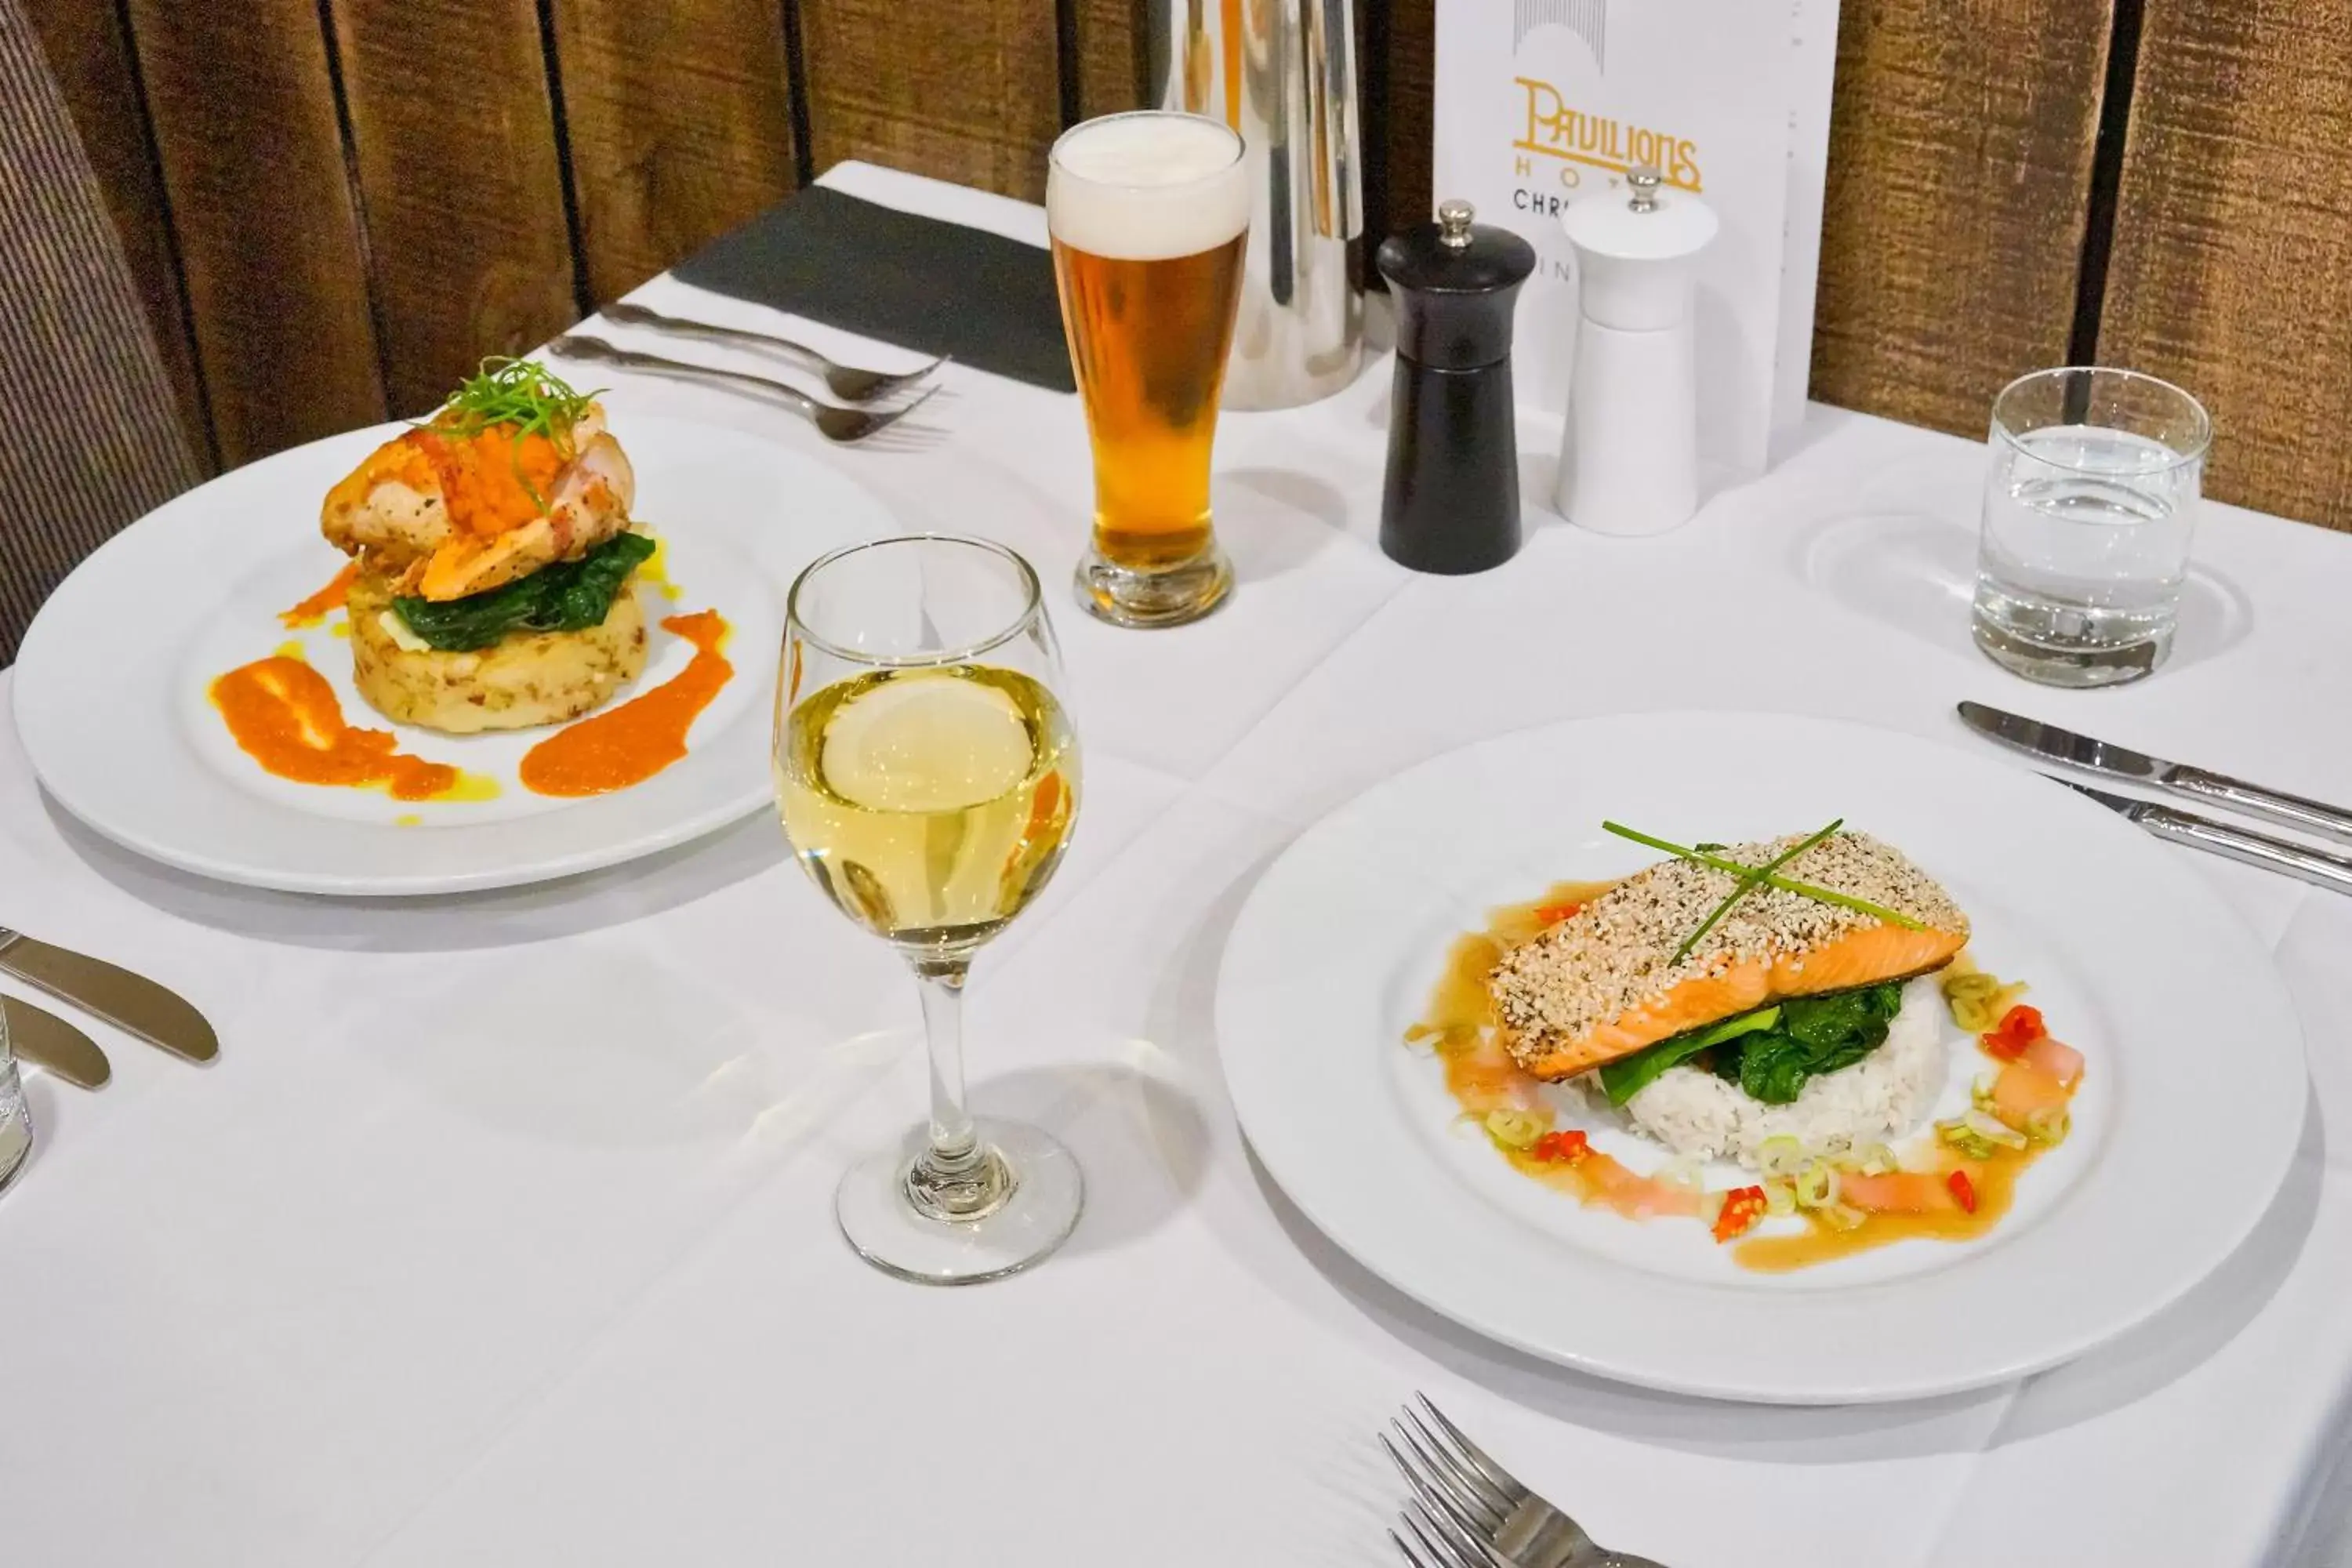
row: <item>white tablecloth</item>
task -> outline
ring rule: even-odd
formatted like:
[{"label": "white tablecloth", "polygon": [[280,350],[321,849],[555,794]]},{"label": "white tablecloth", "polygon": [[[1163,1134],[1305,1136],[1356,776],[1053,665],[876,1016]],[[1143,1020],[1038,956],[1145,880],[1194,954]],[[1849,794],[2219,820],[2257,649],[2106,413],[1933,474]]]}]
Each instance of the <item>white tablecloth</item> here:
[{"label": "white tablecloth", "polygon": [[[1266,860],[1321,811],[1408,763],[1475,738],[1570,716],[1654,708],[1764,709],[1861,719],[1962,742],[1949,708],[1972,695],[2317,795],[2352,796],[2352,540],[2219,506],[2208,511],[2176,661],[2151,683],[2097,696],[2027,689],[1974,653],[1964,625],[1981,447],[1823,408],[1783,466],[1661,541],[1604,542],[1549,521],[1507,569],[1460,581],[1407,574],[1374,547],[1388,369],[1376,361],[1346,395],[1299,413],[1227,416],[1218,443],[1218,519],[1242,574],[1231,606],[1193,628],[1145,635],[1102,627],[1056,599],[1089,766],[1084,830],[1050,896],[981,963],[968,1052],[978,1104],[1043,1120],[1081,1154],[1090,1206],[1066,1252],[1030,1275],[971,1291],[908,1288],[857,1262],[833,1229],[831,1189],[844,1161],[909,1122],[924,1094],[912,986],[892,958],[821,904],[763,819],[638,866],[532,890],[408,904],[316,901],[215,886],[144,863],[79,829],[38,794],[12,731],[0,727],[0,902],[8,920],[164,978],[212,1015],[226,1047],[200,1071],[99,1027],[118,1078],[96,1097],[32,1079],[42,1145],[0,1227],[0,1563],[413,1568],[532,1563],[1376,1564],[1399,1491],[1371,1434],[1418,1387],[1607,1540],[1685,1568],[2116,1563],[2246,1565],[2331,1550],[2352,1322],[2352,903],[2200,857],[2194,863],[2273,946],[2305,1017],[2315,1096],[2301,1159],[2270,1220],[2221,1274],[2140,1333],[2067,1368],[1977,1396],[1873,1409],[1769,1410],[1660,1396],[1570,1375],[1477,1341],[1380,1286],[1307,1226],[1248,1159],[1215,1069],[1209,1007],[1222,939]],[[1074,403],[956,367],[915,442],[835,452],[781,412],[673,384],[619,378],[611,406],[706,417],[826,456],[918,524],[990,533],[1028,552],[1058,584],[1086,526],[1088,457]],[[828,177],[856,192],[1039,237],[1037,210],[854,165]],[[777,319],[657,279],[640,297],[749,324]],[[1548,434],[1528,430],[1529,496],[1542,496]],[[792,496],[745,496],[790,529]]]}]

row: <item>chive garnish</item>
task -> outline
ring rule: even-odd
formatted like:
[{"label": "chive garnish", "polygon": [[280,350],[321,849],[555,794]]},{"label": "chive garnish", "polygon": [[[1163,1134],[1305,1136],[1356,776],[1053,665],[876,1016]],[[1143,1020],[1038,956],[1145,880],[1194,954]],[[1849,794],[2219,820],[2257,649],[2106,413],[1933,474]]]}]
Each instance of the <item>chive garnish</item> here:
[{"label": "chive garnish", "polygon": [[572,427],[584,413],[600,392],[579,393],[539,362],[501,356],[484,358],[478,374],[467,379],[429,422],[469,437],[497,425],[515,426],[518,439],[531,433],[545,436],[561,448],[567,447]]},{"label": "chive garnish", "polygon": [[1741,877],[1737,886],[1684,941],[1670,958],[1669,963],[1678,963],[1731,908],[1780,868],[1835,833],[1843,824],[1840,817],[1783,853]]},{"label": "chive garnish", "polygon": [[[1914,931],[1926,929],[1920,921],[1870,901],[1774,874],[1763,874],[1756,879],[1766,886],[1863,913],[1891,924]],[[1760,868],[1731,861],[1633,830],[1612,821],[1602,822],[1603,830],[1642,845],[1745,878]]]},{"label": "chive garnish", "polygon": [[603,389],[581,394],[537,361],[491,355],[481,361],[478,374],[463,382],[457,392],[428,419],[412,422],[416,427],[445,429],[461,437],[473,437],[496,426],[513,426],[512,463],[516,479],[533,502],[544,511],[548,503],[526,476],[521,465],[521,439],[533,433],[546,437],[567,462],[572,456],[572,429]]}]

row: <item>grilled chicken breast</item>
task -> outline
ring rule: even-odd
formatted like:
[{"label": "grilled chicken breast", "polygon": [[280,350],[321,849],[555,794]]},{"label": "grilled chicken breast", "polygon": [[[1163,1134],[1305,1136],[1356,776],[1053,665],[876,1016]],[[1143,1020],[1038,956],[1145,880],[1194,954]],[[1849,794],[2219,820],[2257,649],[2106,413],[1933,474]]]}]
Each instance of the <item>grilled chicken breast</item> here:
[{"label": "grilled chicken breast", "polygon": [[[1733,874],[1679,858],[1638,872],[1501,960],[1487,982],[1513,1057],[1532,1075],[1553,1081],[1574,1076],[1661,1041],[1790,996],[1826,993],[1903,979],[1941,967],[1967,942],[1969,923],[1944,889],[1891,847],[1861,834],[1841,833],[1812,847],[1777,874],[1889,908],[1920,923],[1916,931],[1850,909],[1765,886],[1748,893],[1677,963],[1674,951],[1737,886]],[[1724,848],[1719,858],[1760,866],[1801,841],[1793,837]]]},{"label": "grilled chicken breast", "polygon": [[562,442],[499,424],[468,436],[443,423],[413,428],[380,447],[330,492],[322,509],[320,528],[328,540],[392,584],[394,592],[438,601],[460,598],[515,581],[555,562],[574,559],[628,528],[635,474],[616,440],[606,431],[601,405],[591,404]]}]

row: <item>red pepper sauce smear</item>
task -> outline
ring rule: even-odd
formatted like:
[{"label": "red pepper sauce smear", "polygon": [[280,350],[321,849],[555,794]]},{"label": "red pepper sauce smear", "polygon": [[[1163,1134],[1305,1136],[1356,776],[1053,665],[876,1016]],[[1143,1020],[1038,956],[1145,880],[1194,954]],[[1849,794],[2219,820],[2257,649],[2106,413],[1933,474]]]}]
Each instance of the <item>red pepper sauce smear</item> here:
[{"label": "red pepper sauce smear", "polygon": [[395,799],[424,800],[450,792],[460,781],[458,769],[399,752],[391,732],[347,726],[331,687],[319,672],[299,658],[278,655],[247,664],[215,679],[209,692],[239,747],[271,775],[310,784],[385,788]]},{"label": "red pepper sauce smear", "polygon": [[714,609],[664,619],[661,626],[692,643],[698,650],[686,668],[667,681],[626,702],[571,725],[533,747],[521,761],[520,776],[526,788],[550,797],[585,797],[624,789],[649,778],[688,754],[687,737],[694,721],[731,677],[734,668],[720,652],[730,627]]},{"label": "red pepper sauce smear", "polygon": [[279,619],[289,629],[298,629],[320,624],[331,613],[346,605],[348,589],[358,574],[359,563],[354,560],[346,563],[329,584],[299,603],[279,614]]}]

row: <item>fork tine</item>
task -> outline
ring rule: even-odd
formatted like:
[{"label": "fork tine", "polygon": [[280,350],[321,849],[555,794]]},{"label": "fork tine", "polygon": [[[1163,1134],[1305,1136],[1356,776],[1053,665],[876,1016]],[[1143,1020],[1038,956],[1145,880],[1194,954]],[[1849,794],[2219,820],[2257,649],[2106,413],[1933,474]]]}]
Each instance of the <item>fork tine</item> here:
[{"label": "fork tine", "polygon": [[1387,1534],[1411,1568],[1432,1568],[1432,1564],[1427,1562],[1391,1528]]},{"label": "fork tine", "polygon": [[1424,1447],[1419,1438],[1401,1422],[1392,1423],[1423,1469],[1456,1504],[1455,1512],[1469,1516],[1469,1521],[1484,1534],[1491,1538],[1501,1527],[1508,1511],[1508,1505],[1497,1507],[1488,1495],[1474,1488],[1440,1458]]},{"label": "fork tine", "polygon": [[917,369],[895,374],[889,378],[890,391],[905,386],[929,375],[953,362],[951,355],[943,354]]},{"label": "fork tine", "polygon": [[1507,1496],[1516,1503],[1529,1495],[1528,1489],[1473,1442],[1423,1393],[1416,1391],[1415,1398],[1422,1408],[1434,1421],[1458,1451],[1499,1491]]},{"label": "fork tine", "polygon": [[864,432],[864,436],[870,436],[906,417],[937,394],[940,388],[932,386],[897,409],[877,415],[875,422]]},{"label": "fork tine", "polygon": [[1498,1517],[1507,1515],[1519,1499],[1494,1484],[1489,1477],[1437,1436],[1409,1405],[1404,1414],[1412,1429],[1426,1442],[1420,1451],[1442,1463],[1454,1479],[1482,1498]]},{"label": "fork tine", "polygon": [[1459,1497],[1439,1479],[1425,1473],[1382,1435],[1381,1440],[1431,1519],[1442,1519],[1459,1525],[1465,1532],[1474,1537],[1491,1537],[1499,1527],[1500,1520],[1489,1523],[1472,1512]]},{"label": "fork tine", "polygon": [[1481,1552],[1466,1551],[1441,1529],[1433,1534],[1435,1523],[1424,1524],[1425,1516],[1408,1507],[1400,1517],[1423,1549],[1444,1568],[1491,1568],[1490,1560]]},{"label": "fork tine", "polygon": [[1454,1568],[1515,1568],[1488,1541],[1475,1532],[1463,1528],[1458,1521],[1440,1516],[1433,1516],[1423,1507],[1408,1507],[1403,1513],[1410,1522],[1416,1513],[1446,1552]]}]

